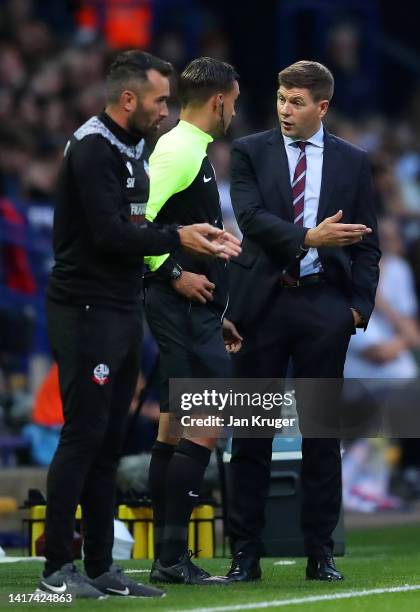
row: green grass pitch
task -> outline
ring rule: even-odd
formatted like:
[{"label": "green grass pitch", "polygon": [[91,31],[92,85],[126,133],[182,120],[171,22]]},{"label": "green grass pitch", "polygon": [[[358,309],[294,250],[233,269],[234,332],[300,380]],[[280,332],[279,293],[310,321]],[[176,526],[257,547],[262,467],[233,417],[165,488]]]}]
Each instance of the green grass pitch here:
[{"label": "green grass pitch", "polygon": [[[224,587],[201,587],[169,585],[166,589],[167,595],[163,600],[128,599],[113,597],[103,601],[80,600],[70,605],[55,605],[54,608],[96,611],[144,610],[168,612],[198,610],[229,612],[244,610],[289,610],[309,612],[394,612],[399,610],[406,612],[420,612],[420,526],[415,526],[353,531],[348,533],[347,556],[337,559],[337,565],[345,575],[345,580],[338,584],[328,584],[304,580],[305,559],[297,559],[294,565],[274,565],[276,559],[263,559],[263,578],[262,582]],[[8,602],[8,593],[31,593],[36,586],[42,565],[38,562],[20,562],[9,564],[0,564],[0,610],[51,609],[52,604],[12,604]],[[227,559],[200,560],[201,566],[215,574],[223,574],[230,563]],[[355,596],[362,591],[400,587],[405,585],[419,586],[418,590]],[[150,561],[125,561],[120,564],[126,568],[138,570],[150,568]],[[139,581],[147,581],[147,573],[132,573],[132,578],[137,577]],[[347,598],[330,599],[332,594],[348,594]],[[309,598],[328,596],[322,600],[314,601]],[[299,602],[287,600],[304,600]]]}]

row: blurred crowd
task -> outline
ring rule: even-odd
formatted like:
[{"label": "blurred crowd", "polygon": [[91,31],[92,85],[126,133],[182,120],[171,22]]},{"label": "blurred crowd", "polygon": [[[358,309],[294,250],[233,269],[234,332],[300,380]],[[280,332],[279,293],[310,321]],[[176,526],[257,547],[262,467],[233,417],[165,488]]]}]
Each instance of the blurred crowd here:
[{"label": "blurred crowd", "polygon": [[[105,106],[104,73],[114,53],[102,36],[75,21],[67,3],[57,22],[57,2],[54,14],[42,16],[38,9],[41,4],[28,0],[5,0],[0,5],[0,370],[0,433],[16,434],[29,421],[35,394],[50,365],[42,308],[44,288],[52,261],[50,243],[55,183],[65,144],[75,129]],[[383,255],[377,305],[367,332],[352,338],[345,376],[385,379],[418,377],[420,347],[419,305],[420,293],[420,89],[401,92],[389,88],[387,95],[395,97],[395,105],[404,96],[404,116],[397,107],[392,115],[378,112],[374,102],[379,94],[374,82],[363,70],[363,58],[358,52],[359,34],[351,23],[341,23],[329,32],[327,56],[307,58],[324,60],[337,76],[336,93],[325,125],[331,132],[367,150],[370,154]],[[256,113],[246,84],[252,79],[252,72],[244,75],[241,100],[228,139],[211,144],[210,153],[217,175],[226,225],[237,232],[229,194],[230,139],[275,125],[275,74],[262,91],[260,81],[257,106],[268,111]],[[178,71],[191,58],[176,25],[160,32],[152,41],[151,50],[173,63]],[[236,61],[227,37],[213,19],[211,28],[200,39],[196,55],[210,55]],[[420,451],[413,452],[413,445],[401,443],[395,465],[411,475],[413,495],[420,495]],[[177,119],[176,86],[174,82],[170,113],[163,130],[171,129]],[[350,505],[357,506],[359,486],[350,479],[347,498]],[[156,351],[149,342],[145,358],[146,368],[151,369]],[[353,466],[357,457],[368,456],[354,445]],[[149,414],[157,416],[155,402]],[[6,461],[6,451],[1,449],[1,460]],[[389,477],[382,493],[388,494]]]}]

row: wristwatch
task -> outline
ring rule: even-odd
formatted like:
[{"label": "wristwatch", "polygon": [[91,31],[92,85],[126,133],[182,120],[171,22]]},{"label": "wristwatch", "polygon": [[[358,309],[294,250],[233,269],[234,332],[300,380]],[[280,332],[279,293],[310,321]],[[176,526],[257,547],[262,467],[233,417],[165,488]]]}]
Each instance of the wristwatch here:
[{"label": "wristwatch", "polygon": [[170,280],[173,281],[174,281],[180,278],[183,272],[183,271],[182,267],[178,264],[175,264],[170,274]]}]

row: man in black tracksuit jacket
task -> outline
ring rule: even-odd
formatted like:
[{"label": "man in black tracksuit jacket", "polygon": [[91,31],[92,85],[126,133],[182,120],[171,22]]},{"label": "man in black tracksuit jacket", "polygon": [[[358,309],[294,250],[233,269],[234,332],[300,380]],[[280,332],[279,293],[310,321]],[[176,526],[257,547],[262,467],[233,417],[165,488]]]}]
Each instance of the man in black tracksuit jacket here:
[{"label": "man in black tracksuit jacket", "polygon": [[[143,218],[149,191],[147,153],[143,136],[156,128],[166,115],[171,65],[146,53],[131,51],[120,55],[111,66],[107,81],[108,103],[104,113],[92,118],[77,130],[67,145],[59,179],[54,225],[54,245],[55,261],[47,292],[47,315],[49,335],[54,357],[58,364],[65,423],[62,430],[59,444],[48,473],[46,529],[46,566],[38,588],[47,593],[68,593],[78,597],[99,597],[103,594],[135,596],[163,596],[160,590],[137,584],[112,564],[113,529],[116,467],[124,431],[124,424],[139,372],[142,326],[140,305],[142,262],[143,255],[162,254],[183,246],[225,258],[229,256],[229,236],[221,241],[222,232],[205,224],[180,228],[147,223]],[[72,548],[75,511],[78,503],[82,505],[85,570],[87,578],[74,569]]]}]

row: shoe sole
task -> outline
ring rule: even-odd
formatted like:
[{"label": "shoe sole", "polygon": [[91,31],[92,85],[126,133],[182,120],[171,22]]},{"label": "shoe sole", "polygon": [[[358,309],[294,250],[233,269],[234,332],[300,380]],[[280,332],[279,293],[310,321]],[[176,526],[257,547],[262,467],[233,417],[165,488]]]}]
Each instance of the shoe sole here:
[{"label": "shoe sole", "polygon": [[153,595],[155,596],[139,595],[126,595],[110,594],[106,594],[105,597],[108,598],[108,597],[115,598],[121,597],[123,599],[129,598],[132,599],[145,599],[149,600],[154,599],[160,599],[164,598],[168,594],[164,593],[163,594],[159,596]]},{"label": "shoe sole", "polygon": [[260,577],[256,577],[245,579],[238,579],[226,577],[228,581],[229,581],[232,583],[257,582],[262,580],[262,576],[258,576]]},{"label": "shoe sole", "polygon": [[[110,597],[106,594],[104,594],[98,597],[80,596],[75,595],[70,591],[66,591],[60,594],[63,595],[69,595],[69,594],[76,599],[85,599],[102,600],[107,599]],[[41,595],[39,594],[49,595],[53,595],[55,594],[51,591],[46,591],[42,589],[38,588],[34,591],[34,594]]]},{"label": "shoe sole", "polygon": [[172,579],[172,578],[161,576],[163,577],[154,577],[149,579],[150,584],[173,584],[191,586],[226,586],[233,583],[227,579],[222,582],[212,581],[210,580],[206,582],[196,583],[186,582],[182,580]]}]

